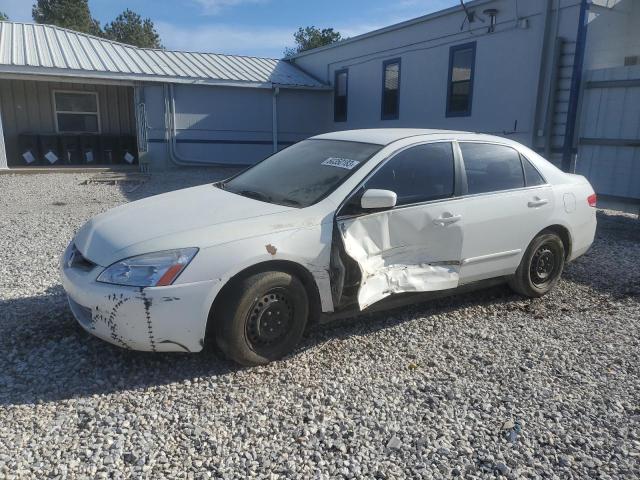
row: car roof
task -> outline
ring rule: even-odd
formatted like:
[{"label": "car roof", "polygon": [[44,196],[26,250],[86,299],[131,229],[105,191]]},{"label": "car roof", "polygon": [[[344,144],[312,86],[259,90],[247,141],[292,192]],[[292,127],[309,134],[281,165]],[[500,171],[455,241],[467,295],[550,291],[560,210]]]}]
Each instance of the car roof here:
[{"label": "car roof", "polygon": [[328,133],[312,137],[314,139],[350,141],[383,145],[387,145],[406,138],[418,136],[439,136],[451,138],[453,136],[464,135],[477,135],[469,132],[450,130],[426,129],[396,128],[389,128],[385,129],[365,129],[340,131]]}]

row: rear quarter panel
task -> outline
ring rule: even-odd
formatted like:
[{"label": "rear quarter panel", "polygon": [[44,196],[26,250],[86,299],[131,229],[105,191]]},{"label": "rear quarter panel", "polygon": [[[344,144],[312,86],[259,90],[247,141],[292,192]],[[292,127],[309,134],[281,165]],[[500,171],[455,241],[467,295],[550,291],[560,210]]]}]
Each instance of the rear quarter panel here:
[{"label": "rear quarter panel", "polygon": [[571,261],[586,253],[594,241],[597,224],[596,215],[596,209],[590,206],[587,198],[594,193],[593,188],[585,178],[581,176],[566,174],[567,178],[566,182],[554,186],[555,197],[557,203],[555,223],[565,226],[569,230],[571,238],[571,251],[567,260]]}]

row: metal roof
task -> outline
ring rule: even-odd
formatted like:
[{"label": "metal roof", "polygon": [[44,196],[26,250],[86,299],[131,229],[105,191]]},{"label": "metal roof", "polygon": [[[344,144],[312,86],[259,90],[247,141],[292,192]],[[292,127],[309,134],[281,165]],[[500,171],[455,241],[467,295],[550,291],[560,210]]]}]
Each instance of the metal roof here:
[{"label": "metal roof", "polygon": [[228,84],[263,87],[278,86],[297,88],[327,88],[326,86],[290,63],[282,60],[265,58],[140,48],[50,25],[12,22],[0,22],[0,73],[7,73],[116,79],[121,80],[216,84]]}]

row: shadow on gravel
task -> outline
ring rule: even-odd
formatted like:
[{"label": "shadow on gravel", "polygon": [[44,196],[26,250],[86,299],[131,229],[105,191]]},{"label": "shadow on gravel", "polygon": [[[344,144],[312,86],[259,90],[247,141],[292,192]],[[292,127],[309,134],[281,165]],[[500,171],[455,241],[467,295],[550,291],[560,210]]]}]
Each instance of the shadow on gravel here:
[{"label": "shadow on gravel", "polygon": [[60,285],[49,290],[42,296],[0,301],[0,405],[30,404],[130,390],[140,389],[204,377],[224,375],[240,370],[237,366],[219,357],[217,353],[208,349],[201,354],[157,354],[129,351],[113,346],[86,333],[75,321],[66,303],[66,295]]},{"label": "shadow on gravel", "polygon": [[[154,387],[199,378],[209,378],[241,371],[241,367],[222,358],[218,352],[210,347],[200,354],[164,353],[150,353],[130,351],[113,346],[86,333],[76,322],[68,308],[64,290],[58,286],[50,289],[42,296],[0,301],[0,405],[17,405],[32,404]],[[505,285],[489,289],[381,312],[367,314],[316,327],[309,331],[295,355],[332,339],[372,334],[380,330],[392,327],[411,318],[408,313],[419,311],[423,316],[433,312],[445,313],[470,304],[508,302],[515,297]]]},{"label": "shadow on gravel", "polygon": [[585,255],[566,267],[564,279],[590,287],[602,294],[607,294],[619,299],[629,298],[640,302],[640,242],[640,220],[633,216],[597,211],[598,226],[594,243],[590,250]]}]

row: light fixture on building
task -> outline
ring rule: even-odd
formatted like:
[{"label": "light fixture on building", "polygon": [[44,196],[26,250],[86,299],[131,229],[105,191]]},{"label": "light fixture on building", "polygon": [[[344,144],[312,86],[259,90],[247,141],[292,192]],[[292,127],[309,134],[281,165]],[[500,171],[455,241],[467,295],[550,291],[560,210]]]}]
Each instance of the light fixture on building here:
[{"label": "light fixture on building", "polygon": [[483,11],[484,14],[489,16],[490,20],[488,29],[488,33],[494,33],[497,21],[497,19],[496,21],[498,11],[499,10],[491,8],[493,9],[487,9]]}]

